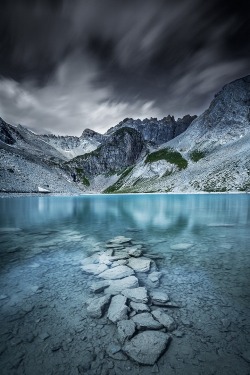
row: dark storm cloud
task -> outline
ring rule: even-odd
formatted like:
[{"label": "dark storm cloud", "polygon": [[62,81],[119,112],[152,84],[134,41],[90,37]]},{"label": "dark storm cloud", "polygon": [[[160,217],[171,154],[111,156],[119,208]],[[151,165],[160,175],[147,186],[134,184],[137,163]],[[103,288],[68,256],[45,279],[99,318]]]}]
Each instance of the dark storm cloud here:
[{"label": "dark storm cloud", "polygon": [[0,84],[0,110],[10,118],[52,130],[78,132],[86,126],[103,130],[126,116],[163,116],[169,113],[179,114],[199,112],[206,107],[214,94],[222,85],[249,72],[250,52],[249,36],[250,32],[249,11],[247,1],[239,0],[235,2],[216,0],[207,2],[200,0],[126,0],[103,0],[27,1],[18,0],[1,2],[0,30],[1,34],[0,49],[1,53],[0,66],[0,74],[3,78]]}]

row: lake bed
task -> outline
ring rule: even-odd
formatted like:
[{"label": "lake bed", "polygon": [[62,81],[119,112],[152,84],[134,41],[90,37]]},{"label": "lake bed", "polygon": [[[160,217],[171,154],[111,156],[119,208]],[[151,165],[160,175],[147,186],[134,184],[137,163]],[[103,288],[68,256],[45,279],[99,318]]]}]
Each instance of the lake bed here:
[{"label": "lake bed", "polygon": [[[0,277],[1,334],[0,353],[1,374],[125,374],[128,370],[132,374],[229,374],[249,375],[250,309],[250,195],[209,194],[199,195],[162,195],[146,194],[142,195],[129,195],[62,197],[21,197],[0,199],[1,272]],[[119,347],[116,325],[106,318],[106,314],[98,320],[88,315],[86,301],[94,295],[90,289],[96,278],[81,271],[81,262],[91,255],[104,250],[107,242],[117,236],[130,237],[135,243],[142,244],[144,254],[160,254],[161,258],[155,261],[157,268],[162,274],[159,289],[167,293],[178,308],[169,308],[168,313],[177,322],[177,329],[170,333],[172,338],[169,346],[154,366],[144,366],[128,358]]]}]

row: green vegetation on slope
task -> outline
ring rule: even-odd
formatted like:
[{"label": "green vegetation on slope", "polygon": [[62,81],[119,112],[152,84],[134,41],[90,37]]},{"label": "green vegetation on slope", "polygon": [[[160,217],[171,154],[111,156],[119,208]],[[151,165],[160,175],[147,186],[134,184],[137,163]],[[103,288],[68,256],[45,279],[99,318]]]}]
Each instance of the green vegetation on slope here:
[{"label": "green vegetation on slope", "polygon": [[183,169],[187,168],[188,163],[186,159],[184,159],[180,153],[169,148],[165,148],[167,149],[162,149],[158,151],[152,153],[148,155],[145,161],[147,163],[151,163],[155,162],[159,160],[165,160],[170,163],[173,164],[177,165],[177,166],[180,170]]},{"label": "green vegetation on slope", "polygon": [[190,159],[195,162],[199,162],[198,161],[206,156],[204,152],[197,150],[195,150],[191,152],[190,155]]},{"label": "green vegetation on slope", "polygon": [[81,180],[82,184],[86,186],[90,186],[90,183],[86,176],[84,174],[83,169],[79,168],[76,168],[77,177]]},{"label": "green vegetation on slope", "polygon": [[108,194],[117,192],[117,190],[119,190],[123,184],[125,177],[132,171],[133,167],[129,167],[124,170],[119,178],[114,184],[110,186],[102,192]]}]

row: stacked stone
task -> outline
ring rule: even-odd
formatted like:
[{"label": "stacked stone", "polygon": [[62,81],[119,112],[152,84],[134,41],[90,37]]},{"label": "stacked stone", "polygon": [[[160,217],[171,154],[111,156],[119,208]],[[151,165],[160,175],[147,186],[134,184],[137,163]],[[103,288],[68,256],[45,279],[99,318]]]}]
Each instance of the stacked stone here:
[{"label": "stacked stone", "polygon": [[90,316],[94,318],[101,318],[107,310],[107,318],[112,322],[117,325],[117,332],[118,338],[121,344],[121,350],[130,358],[141,364],[148,365],[154,365],[158,359],[167,348],[171,338],[169,333],[176,329],[177,325],[173,318],[167,314],[164,308],[171,307],[179,307],[171,302],[169,296],[163,291],[153,289],[160,285],[161,272],[158,272],[155,262],[150,258],[143,255],[143,246],[140,244],[133,243],[132,239],[121,236],[117,236],[107,242],[106,249],[83,260],[81,268],[83,272],[94,275],[97,280],[89,287],[95,296],[87,301],[87,310]]}]

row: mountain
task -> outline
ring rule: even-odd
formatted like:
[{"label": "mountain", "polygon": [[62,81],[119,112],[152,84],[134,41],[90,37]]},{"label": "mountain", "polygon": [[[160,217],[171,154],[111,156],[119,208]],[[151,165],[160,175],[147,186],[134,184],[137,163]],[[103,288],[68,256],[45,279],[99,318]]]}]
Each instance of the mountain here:
[{"label": "mountain", "polygon": [[0,117],[0,191],[13,192],[39,192],[43,191],[73,193],[77,193],[91,189],[91,191],[99,191],[113,183],[117,178],[115,174],[121,172],[127,167],[135,164],[147,151],[149,145],[153,146],[171,139],[189,126],[194,117],[188,116],[176,122],[172,116],[171,121],[152,119],[144,119],[141,128],[137,126],[141,120],[125,120],[103,135],[89,129],[85,129],[80,137],[70,136],[38,135],[21,125],[15,126],[8,124]]},{"label": "mountain", "polygon": [[156,151],[146,156],[142,162],[138,163],[120,185],[117,190],[115,185],[112,190],[117,191],[151,192],[150,191],[168,192],[219,191],[250,191],[250,75],[226,85],[215,97],[208,109],[201,115],[194,120],[185,132],[159,147]]},{"label": "mountain", "polygon": [[127,118],[108,130],[105,134],[100,134],[90,129],[85,129],[80,137],[47,135],[38,135],[21,126],[13,126],[0,119],[0,191],[13,192],[52,192],[74,194],[89,192],[123,193],[128,192],[184,192],[207,191],[250,191],[250,75],[227,84],[215,97],[206,111],[198,117],[187,115],[177,121],[172,115],[159,120],[152,118],[143,120]]}]

